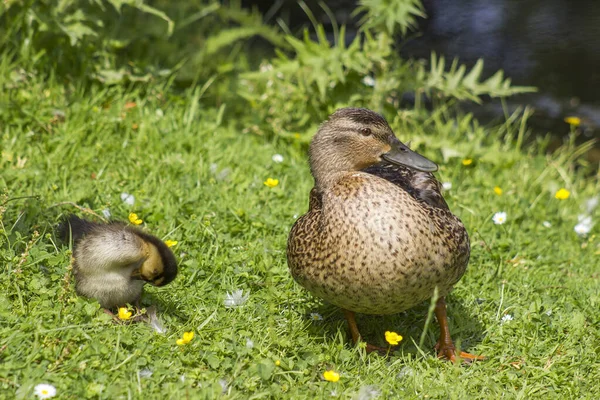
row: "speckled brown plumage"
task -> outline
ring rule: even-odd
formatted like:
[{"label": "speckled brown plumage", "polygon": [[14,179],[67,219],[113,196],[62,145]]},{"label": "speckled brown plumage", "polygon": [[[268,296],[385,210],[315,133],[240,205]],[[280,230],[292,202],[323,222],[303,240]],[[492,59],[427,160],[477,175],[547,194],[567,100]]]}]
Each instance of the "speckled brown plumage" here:
[{"label": "speckled brown plumage", "polygon": [[288,249],[288,262],[293,278],[315,295],[348,310],[370,314],[387,314],[401,312],[431,297],[436,286],[443,297],[465,272],[469,257],[469,240],[463,225],[449,210],[432,206],[418,199],[400,187],[384,179],[366,172],[356,172],[343,175],[330,190],[320,194],[314,188],[311,194],[312,208],[295,223],[289,236]]},{"label": "speckled brown plumage", "polygon": [[[388,314],[401,312],[431,298],[437,286],[440,296],[445,296],[464,274],[469,260],[469,238],[461,221],[451,213],[441,194],[440,184],[429,171],[433,170],[398,140],[382,117],[366,109],[342,109],[333,114],[320,128],[311,144],[310,155],[311,171],[315,179],[315,186],[310,193],[309,210],[295,222],[289,235],[287,253],[289,269],[295,280],[313,294],[349,311],[371,314]],[[394,150],[393,164],[387,161]],[[453,346],[448,333],[449,346]]]}]

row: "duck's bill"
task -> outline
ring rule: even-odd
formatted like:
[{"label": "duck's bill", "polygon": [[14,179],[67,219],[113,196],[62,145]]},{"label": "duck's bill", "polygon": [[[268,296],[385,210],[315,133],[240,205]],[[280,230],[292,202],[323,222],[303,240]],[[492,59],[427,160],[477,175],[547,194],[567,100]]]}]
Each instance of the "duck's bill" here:
[{"label": "duck's bill", "polygon": [[413,151],[397,139],[391,143],[391,150],[388,152],[383,154],[382,157],[384,160],[393,164],[402,165],[419,171],[428,172],[432,172],[437,171],[438,167],[435,163],[423,156]]}]

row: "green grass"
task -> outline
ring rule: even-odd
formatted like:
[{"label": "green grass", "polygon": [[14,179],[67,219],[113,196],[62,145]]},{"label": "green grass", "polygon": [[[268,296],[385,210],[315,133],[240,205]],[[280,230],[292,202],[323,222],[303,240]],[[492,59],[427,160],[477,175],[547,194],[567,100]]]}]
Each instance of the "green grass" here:
[{"label": "green grass", "polygon": [[[440,179],[454,185],[445,195],[453,211],[462,218],[472,237],[472,256],[469,269],[448,299],[452,337],[466,350],[489,358],[472,366],[454,365],[437,359],[432,349],[437,337],[437,323],[427,326],[422,347],[418,346],[427,317],[428,303],[392,317],[359,316],[358,323],[368,341],[382,345],[385,330],[400,332],[405,339],[390,357],[368,355],[351,345],[341,310],[314,298],[293,282],[287,270],[285,251],[287,235],[295,216],[306,212],[311,181],[303,143],[269,136],[262,125],[252,130],[265,135],[248,134],[216,109],[203,107],[195,93],[178,95],[156,83],[148,86],[143,93],[116,88],[86,91],[29,76],[14,85],[0,115],[1,131],[0,188],[7,188],[0,233],[0,398],[30,398],[34,385],[45,381],[57,386],[59,399],[102,398],[192,399],[213,398],[366,398],[367,385],[374,385],[383,398],[598,398],[600,394],[600,339],[598,270],[600,254],[597,225],[587,238],[578,238],[573,229],[585,200],[600,191],[597,177],[587,176],[575,158],[578,149],[569,145],[548,157],[534,147],[522,150],[516,145],[525,133],[518,121],[495,128],[484,128],[464,117],[451,124],[443,109],[426,119],[394,124],[400,139],[413,139],[419,150],[441,163]],[[144,305],[156,304],[167,332],[159,335],[148,324],[114,325],[95,302],[76,295],[69,269],[69,248],[55,242],[52,229],[62,214],[81,211],[64,202],[72,202],[98,212],[108,208],[115,219],[126,220],[130,211],[138,213],[150,233],[180,242],[173,248],[180,262],[180,274],[170,286],[145,290]],[[226,293],[240,288],[251,295],[241,308],[227,309],[223,303]],[[196,332],[192,342],[180,348],[174,343],[186,330]],[[342,374],[338,383],[323,382],[322,373],[330,368]],[[491,218],[496,211],[507,211],[508,219],[505,225],[494,225]],[[571,190],[570,199],[559,201],[553,195],[560,186]],[[135,195],[135,206],[128,206],[119,198],[123,192]],[[262,183],[269,177],[279,179],[279,186],[270,189]],[[474,163],[466,168],[461,162],[462,157],[473,157]],[[322,313],[324,321],[311,321],[310,313]],[[276,152],[285,158],[279,165],[270,159]],[[503,196],[494,194],[494,185],[503,188]],[[2,88],[8,86],[8,74],[3,74]],[[136,102],[137,107],[124,109],[127,102]],[[501,322],[504,315],[513,316],[513,321]],[[151,370],[149,378],[139,371]]]}]

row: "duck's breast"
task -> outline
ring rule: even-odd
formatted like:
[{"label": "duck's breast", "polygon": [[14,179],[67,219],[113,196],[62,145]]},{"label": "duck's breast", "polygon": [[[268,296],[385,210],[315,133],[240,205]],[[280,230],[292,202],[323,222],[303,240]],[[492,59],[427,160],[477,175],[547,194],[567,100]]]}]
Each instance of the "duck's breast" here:
[{"label": "duck's breast", "polygon": [[341,307],[362,313],[383,314],[399,312],[411,307],[430,297],[437,285],[441,295],[445,295],[464,273],[469,257],[468,237],[462,223],[447,210],[430,208],[397,186],[383,179],[363,172],[347,175],[322,196],[322,209],[320,217],[320,255],[312,260],[311,272],[296,279],[315,294]]}]

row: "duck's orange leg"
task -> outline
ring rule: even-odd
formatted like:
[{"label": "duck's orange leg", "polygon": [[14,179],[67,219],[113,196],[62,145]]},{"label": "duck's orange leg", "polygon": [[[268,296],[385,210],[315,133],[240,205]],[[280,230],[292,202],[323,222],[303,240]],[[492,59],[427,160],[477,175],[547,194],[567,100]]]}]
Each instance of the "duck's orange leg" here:
[{"label": "duck's orange leg", "polygon": [[[344,314],[348,322],[349,328],[351,333],[353,344],[357,345],[356,344],[361,341],[361,336],[358,329],[355,318],[355,313],[349,310],[343,309]],[[384,355],[388,353],[389,349],[377,346],[367,343],[366,346],[366,352],[369,353],[373,352],[377,352]]]},{"label": "duck's orange leg", "polygon": [[478,360],[484,360],[486,357],[471,354],[464,352],[457,353],[456,349],[451,338],[447,319],[445,298],[441,297],[436,303],[435,312],[440,328],[440,338],[435,347],[438,352],[438,357],[446,359],[455,362],[458,355],[464,362],[469,363]]}]

